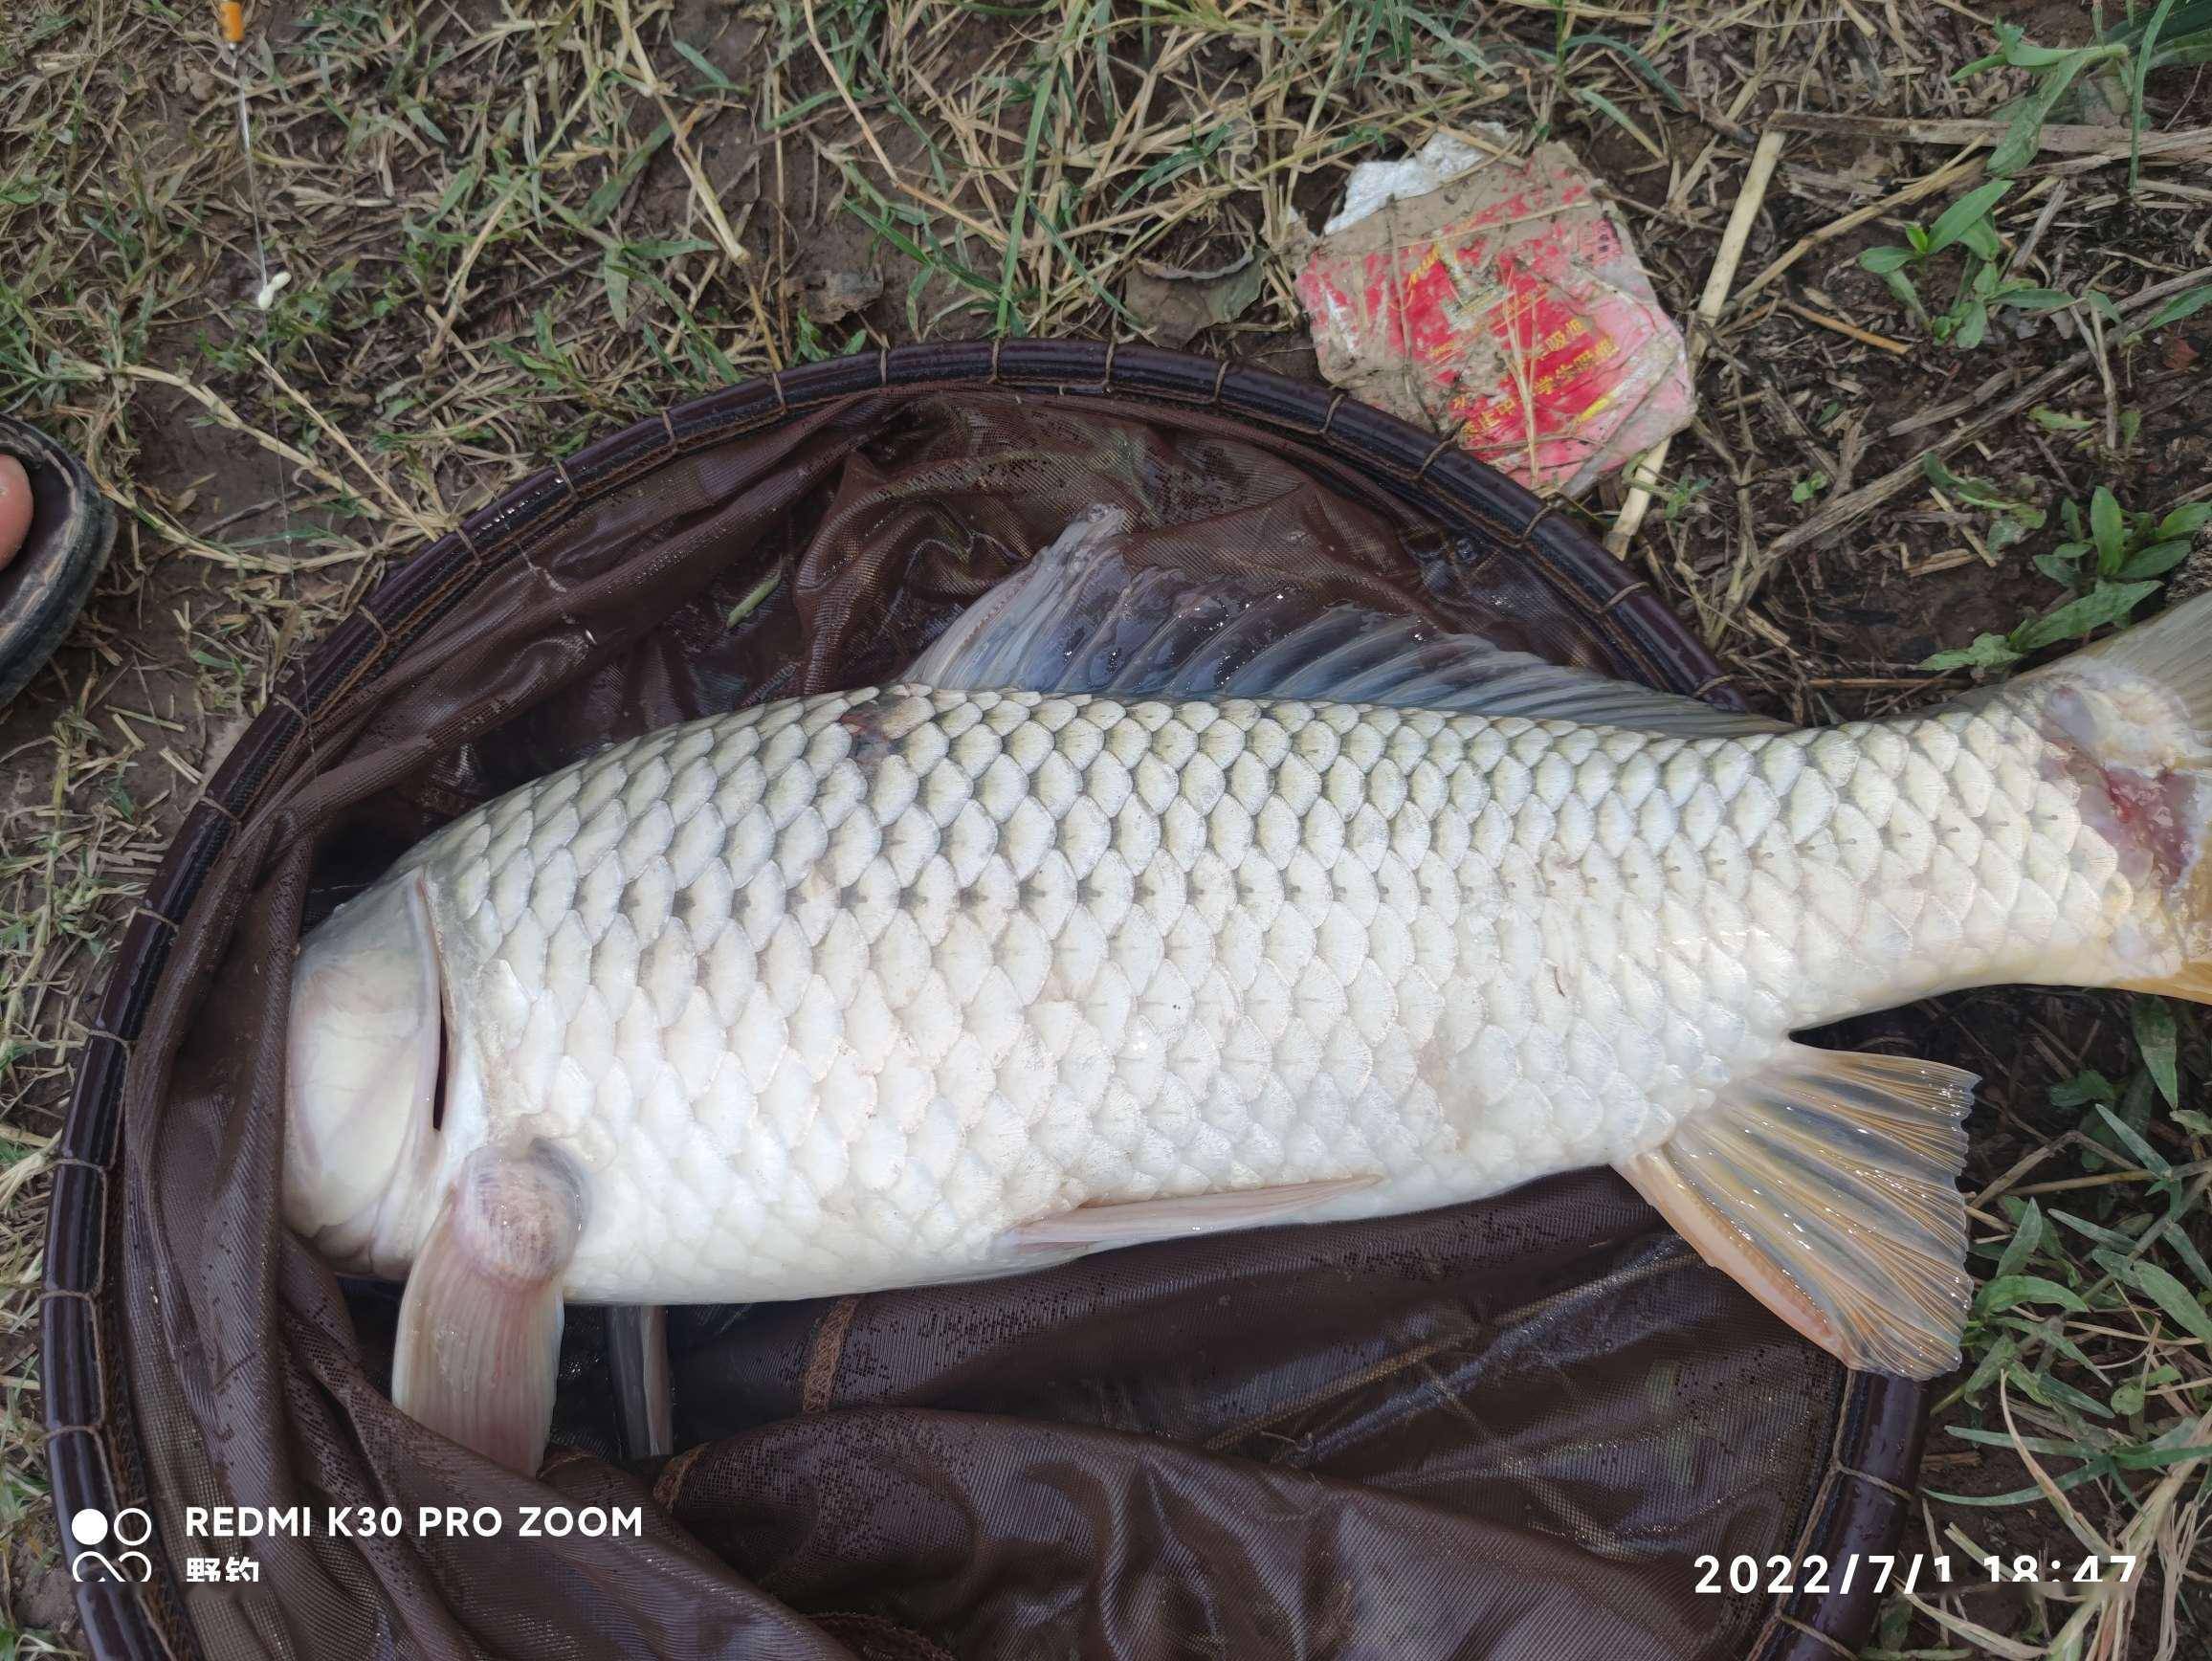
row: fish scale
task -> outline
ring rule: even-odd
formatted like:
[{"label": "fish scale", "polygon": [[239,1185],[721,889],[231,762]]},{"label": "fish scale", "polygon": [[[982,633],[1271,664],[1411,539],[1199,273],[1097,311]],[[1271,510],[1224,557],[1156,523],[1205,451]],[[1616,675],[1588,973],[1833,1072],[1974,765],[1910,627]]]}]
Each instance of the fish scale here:
[{"label": "fish scale", "polygon": [[455,822],[397,867],[390,881],[427,873],[455,1029],[453,1146],[541,1136],[570,1149],[592,1180],[591,1210],[565,1282],[572,1297],[670,1300],[788,1298],[1002,1268],[1002,1236],[1024,1219],[1091,1204],[1373,1174],[1382,1180],[1319,1213],[1363,1216],[1469,1197],[1655,1146],[1749,1061],[1924,959],[1937,982],[1976,977],[1996,955],[2093,952],[2101,917],[2131,900],[2032,767],[2004,764],[2027,736],[2002,707],[1891,726],[1695,740],[1520,720],[1294,702],[1121,703],[1108,698],[864,689],[721,716],[614,746]]}]

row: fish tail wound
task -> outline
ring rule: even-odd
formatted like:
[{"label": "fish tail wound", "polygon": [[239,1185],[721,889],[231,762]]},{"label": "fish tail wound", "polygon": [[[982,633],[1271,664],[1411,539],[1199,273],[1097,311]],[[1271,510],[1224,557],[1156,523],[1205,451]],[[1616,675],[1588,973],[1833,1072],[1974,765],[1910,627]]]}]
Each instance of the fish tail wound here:
[{"label": "fish tail wound", "polygon": [[2114,951],[2120,963],[2140,962],[2146,972],[2115,977],[2118,986],[2212,1003],[2212,861],[2204,858],[2212,826],[2212,593],[2190,599],[2152,620],[2021,678],[2013,684],[2027,697],[2080,785],[2083,818],[2113,843],[2130,884],[2156,897],[2148,913],[2118,919],[2129,936]]},{"label": "fish tail wound", "polygon": [[1852,1366],[1925,1380],[1956,1367],[1974,1284],[1963,1267],[1967,1236],[1964,1202],[1956,1185],[1967,1146],[1963,1124],[1976,1078],[1958,1069],[1908,1057],[1834,1052],[1790,1044],[1762,1068],[1732,1083],[1714,1104],[1686,1119],[1665,1144],[1621,1164],[1622,1172],[1708,1262],[1729,1275],[1799,1333]]}]

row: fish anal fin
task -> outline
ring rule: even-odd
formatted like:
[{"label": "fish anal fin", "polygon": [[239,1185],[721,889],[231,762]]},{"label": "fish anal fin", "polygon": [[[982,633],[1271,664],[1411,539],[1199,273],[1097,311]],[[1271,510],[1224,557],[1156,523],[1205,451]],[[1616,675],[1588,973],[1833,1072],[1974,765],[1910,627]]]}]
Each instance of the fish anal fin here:
[{"label": "fish anal fin", "polygon": [[1171,1238],[1217,1233],[1292,1220],[1332,1200],[1373,1185],[1379,1179],[1371,1175],[1257,1188],[1112,1204],[1088,1205],[1031,1220],[1008,1230],[1002,1243],[1008,1249],[1024,1254],[1114,1248]]},{"label": "fish anal fin", "polygon": [[1764,1069],[1734,1083],[1714,1104],[1681,1123],[1668,1142],[1619,1166],[1623,1173],[1709,1263],[1736,1280],[1791,1327],[1851,1366],[1927,1380],[1955,1367],[1974,1283],[1965,1271],[1966,1209],[1956,1184],[1967,1145],[1962,1125],[1976,1079],[1960,1070],[1916,1059],[1826,1052],[1792,1045]]},{"label": "fish anal fin", "polygon": [[550,1432],[563,1316],[562,1283],[583,1225],[582,1187],[564,1158],[537,1146],[519,1156],[482,1149],[463,1166],[410,1270],[402,1300],[393,1376],[394,1405],[426,1427],[521,1474],[535,1473]]}]

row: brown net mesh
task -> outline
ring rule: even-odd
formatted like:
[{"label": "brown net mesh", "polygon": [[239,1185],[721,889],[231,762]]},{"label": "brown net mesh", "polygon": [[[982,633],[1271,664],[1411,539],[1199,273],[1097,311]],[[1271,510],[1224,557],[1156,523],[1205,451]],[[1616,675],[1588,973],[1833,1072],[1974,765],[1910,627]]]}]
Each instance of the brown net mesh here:
[{"label": "brown net mesh", "polygon": [[[620,436],[520,491],[411,566],[299,673],[210,792],[135,922],[81,1081],[51,1258],[47,1352],[61,1503],[139,1502],[154,1515],[151,1584],[87,1590],[87,1619],[101,1653],[468,1656],[1280,1657],[1815,1655],[1856,1643],[1868,1599],[1700,1593],[1697,1556],[1877,1549],[1894,1533],[1917,1392],[1847,1376],[1698,1262],[1610,1172],[1589,1172],[1433,1214],[1132,1249],[1019,1279],[793,1304],[675,1312],[677,1456],[630,1471],[616,1463],[597,1311],[571,1311],[549,1483],[565,1503],[638,1507],[641,1531],[617,1538],[521,1538],[521,1517],[547,1490],[460,1454],[396,1412],[386,1396],[396,1293],[337,1278],[276,1222],[282,1017],[298,935],[432,826],[610,740],[714,710],[887,676],[960,608],[1095,502],[1129,510],[1134,560],[1204,571],[1263,563],[1293,587],[1486,632],[1504,643],[1695,691],[1711,665],[1581,539],[1469,465],[1396,478],[1377,456],[1411,434],[1363,414],[1365,441],[1317,394],[1318,443],[1221,414],[1223,376],[1207,408],[976,386],[776,397]],[[245,1542],[187,1532],[187,1506],[310,1506],[314,1532]],[[184,1560],[239,1550],[260,1559],[256,1585],[189,1583]],[[424,1532],[418,1507],[497,1507],[496,1537]],[[327,1508],[399,1507],[397,1538],[332,1533]],[[114,1179],[101,1183],[119,1092],[124,1131]]]}]

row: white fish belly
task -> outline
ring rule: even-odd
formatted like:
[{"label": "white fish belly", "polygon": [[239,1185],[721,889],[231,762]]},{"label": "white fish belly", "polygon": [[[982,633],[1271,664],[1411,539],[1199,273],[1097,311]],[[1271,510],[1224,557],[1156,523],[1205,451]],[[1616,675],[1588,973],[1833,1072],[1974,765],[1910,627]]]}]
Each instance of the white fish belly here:
[{"label": "white fish belly", "polygon": [[453,1165],[476,1145],[553,1141],[585,1172],[589,1214],[564,1290],[583,1300],[763,1300],[958,1278],[1028,1266],[1000,1244],[1009,1227],[1075,1207],[1351,1177],[1377,1179],[1312,1217],[1415,1210],[1647,1150],[1798,1026],[2034,963],[2088,969],[2116,877],[2002,707],[1894,726],[1691,741],[1555,722],[1305,703],[1129,704],[1095,698],[871,690],[799,700],[684,725],[617,746],[458,820],[402,864],[428,876],[450,1006],[446,1125]]}]

